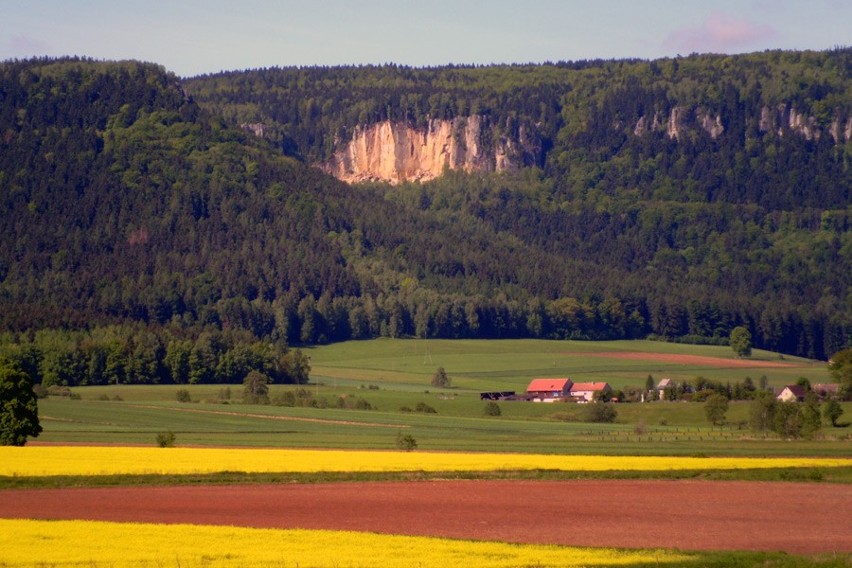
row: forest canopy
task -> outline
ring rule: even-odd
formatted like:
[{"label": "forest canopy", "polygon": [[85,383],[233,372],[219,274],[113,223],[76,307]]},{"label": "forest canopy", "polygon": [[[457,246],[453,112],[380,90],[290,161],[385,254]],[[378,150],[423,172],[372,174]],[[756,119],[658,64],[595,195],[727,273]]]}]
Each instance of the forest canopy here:
[{"label": "forest canopy", "polygon": [[[236,372],[256,370],[279,380],[301,381],[292,371],[293,346],[378,336],[608,339],[652,337],[724,344],[737,325],[749,329],[755,347],[824,359],[847,346],[852,338],[850,204],[852,99],[849,76],[852,49],[823,52],[772,52],[739,56],[701,56],[653,61],[606,61],[520,66],[409,68],[398,66],[264,69],[181,80],[157,65],[72,59],[41,59],[0,63],[0,327],[4,351],[33,359],[41,377],[62,384],[122,381],[191,382],[190,375],[169,366],[181,352],[214,353],[196,379],[215,382],[231,376],[220,359],[228,353],[252,364]],[[545,149],[538,166],[505,173],[449,173],[429,183],[345,185],[313,167],[355,126],[391,119],[416,125],[429,118],[490,114],[498,136],[524,124],[536,128]],[[692,109],[676,139],[661,129],[636,134],[641,118],[669,117],[675,107]],[[52,375],[50,357],[78,357],[76,378]],[[128,368],[99,371],[111,351],[134,361]],[[698,107],[725,128],[714,137],[695,116]],[[789,125],[792,109],[810,128]],[[247,131],[246,124],[263,124],[262,137]]]}]

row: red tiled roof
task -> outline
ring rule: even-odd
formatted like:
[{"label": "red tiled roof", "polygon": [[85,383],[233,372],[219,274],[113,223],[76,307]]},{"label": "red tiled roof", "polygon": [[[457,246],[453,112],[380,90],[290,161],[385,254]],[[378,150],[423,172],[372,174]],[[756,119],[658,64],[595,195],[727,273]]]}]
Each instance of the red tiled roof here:
[{"label": "red tiled roof", "polygon": [[571,392],[588,391],[599,391],[604,390],[608,387],[608,383],[604,382],[586,382],[582,383],[575,383],[571,388]]},{"label": "red tiled roof", "polygon": [[527,389],[527,392],[558,391],[562,391],[566,389],[566,385],[570,387],[571,381],[569,378],[536,378],[531,381]]}]

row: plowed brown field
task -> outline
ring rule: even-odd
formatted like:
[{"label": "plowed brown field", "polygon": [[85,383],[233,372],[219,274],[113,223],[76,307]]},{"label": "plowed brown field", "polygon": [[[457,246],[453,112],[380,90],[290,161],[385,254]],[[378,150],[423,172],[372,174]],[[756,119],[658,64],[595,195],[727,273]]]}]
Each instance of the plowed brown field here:
[{"label": "plowed brown field", "polygon": [[786,368],[807,366],[800,363],[744,359],[731,359],[717,357],[667,353],[631,352],[573,352],[565,354],[572,356],[595,357],[614,359],[644,361],[701,366],[716,368]]},{"label": "plowed brown field", "polygon": [[0,518],[75,519],[169,523],[187,523],[257,527],[348,530],[527,543],[545,543],[581,546],[642,548],[667,547],[696,550],[760,550],[796,553],[852,552],[852,486],[825,484],[626,480],[581,480],[573,481],[452,481],[307,484],[0,490]]}]

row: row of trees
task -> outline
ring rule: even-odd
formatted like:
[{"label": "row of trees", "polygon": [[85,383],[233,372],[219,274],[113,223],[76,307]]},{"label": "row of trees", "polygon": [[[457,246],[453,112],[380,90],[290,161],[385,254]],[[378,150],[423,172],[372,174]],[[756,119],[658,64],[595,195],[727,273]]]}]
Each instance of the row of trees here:
[{"label": "row of trees", "polygon": [[[765,393],[753,400],[750,404],[749,422],[751,429],[764,435],[771,431],[785,438],[812,437],[822,426],[822,413],[818,400],[814,397],[808,397],[804,403],[788,402],[780,402],[771,394]],[[826,416],[834,426],[843,410],[835,401],[826,403],[825,410]]]},{"label": "row of trees", "polygon": [[236,331],[221,331],[215,328],[185,330],[166,327],[110,326],[83,331],[40,330],[31,336],[5,333],[0,338],[0,355],[16,362],[27,374],[34,383],[39,383],[44,387],[120,384],[197,384],[206,383],[239,384],[251,373],[259,373],[273,382],[301,384],[309,382],[310,360],[301,350],[285,348],[283,343],[258,340],[249,333]]}]

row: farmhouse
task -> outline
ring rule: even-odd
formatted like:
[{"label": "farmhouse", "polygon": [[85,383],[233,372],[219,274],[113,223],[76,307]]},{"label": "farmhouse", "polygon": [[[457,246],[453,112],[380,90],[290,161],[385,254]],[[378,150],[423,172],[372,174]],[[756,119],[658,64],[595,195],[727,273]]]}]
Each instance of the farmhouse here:
[{"label": "farmhouse", "polygon": [[535,378],[530,383],[527,388],[526,394],[528,399],[538,402],[551,402],[571,396],[571,389],[573,382],[568,378]]},{"label": "farmhouse", "polygon": [[586,403],[594,401],[596,396],[599,396],[608,393],[612,391],[611,387],[605,382],[587,382],[583,383],[577,383],[572,386],[571,391],[571,395],[580,403]]},{"label": "farmhouse", "polygon": [[804,400],[806,393],[805,389],[799,385],[788,385],[776,396],[777,400],[784,402],[800,402]]}]

